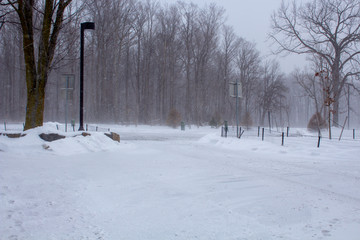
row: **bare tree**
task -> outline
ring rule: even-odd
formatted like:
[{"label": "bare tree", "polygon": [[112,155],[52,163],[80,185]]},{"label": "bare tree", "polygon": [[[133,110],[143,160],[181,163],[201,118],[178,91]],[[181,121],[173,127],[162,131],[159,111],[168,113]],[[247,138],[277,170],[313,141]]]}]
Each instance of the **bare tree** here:
[{"label": "bare tree", "polygon": [[249,118],[251,113],[251,106],[256,96],[256,91],[258,88],[260,78],[261,66],[260,54],[256,48],[255,44],[247,41],[243,39],[240,39],[240,45],[236,57],[236,65],[239,79],[242,84],[244,107],[244,112],[247,119],[250,120]]},{"label": "bare tree", "polygon": [[[55,1],[51,0],[47,0],[42,4],[37,1],[31,0],[24,0],[12,1],[8,0],[0,3],[3,6],[9,7],[14,10],[17,14],[22,31],[24,59],[25,59],[27,95],[25,130],[39,126],[43,124],[45,89],[55,53],[59,34],[63,24],[63,18],[65,10],[70,4],[72,0],[61,0]],[[33,26],[35,25],[38,18],[40,22],[39,26]],[[35,33],[39,27],[40,31],[38,35]],[[38,41],[38,49],[35,48]],[[42,14],[37,14],[39,10]],[[36,36],[40,38],[36,40]]]},{"label": "bare tree", "polygon": [[[0,74],[1,78],[0,89],[0,94],[1,98],[0,105],[0,114],[2,118],[14,120],[23,119],[25,115],[24,113],[25,105],[26,86],[24,81],[23,81],[25,73],[24,66],[24,60],[22,52],[22,43],[20,26],[16,24],[4,24],[0,32],[0,50],[1,54],[0,59]],[[7,21],[15,21],[15,16],[12,14],[7,16]]]},{"label": "bare tree", "polygon": [[154,78],[155,72],[154,68],[155,46],[156,24],[156,15],[159,8],[159,4],[154,1],[148,0],[144,3],[144,7],[145,12],[146,20],[143,31],[143,55],[142,62],[143,60],[142,79],[143,84],[142,93],[142,100],[140,104],[139,120],[144,123],[149,123],[150,113],[154,104],[154,94],[152,94],[154,85]]},{"label": "bare tree", "polygon": [[308,72],[304,71],[303,72],[297,71],[293,73],[293,75],[296,81],[301,87],[305,94],[307,96],[314,101],[315,109],[316,113],[323,113],[324,108],[323,101],[324,101],[323,97],[321,93],[323,92],[323,87],[321,86],[321,82],[317,81],[314,74],[312,72]]},{"label": "bare tree", "polygon": [[224,25],[222,29],[222,36],[220,48],[218,54],[218,83],[216,87],[217,91],[218,98],[216,102],[217,102],[217,113],[221,113],[223,117],[227,116],[229,113],[229,109],[230,101],[228,89],[229,82],[234,82],[236,77],[234,72],[234,68],[235,58],[240,44],[240,40],[236,35],[233,28],[229,26]]},{"label": "bare tree", "polygon": [[306,96],[313,100],[315,108],[316,113],[322,114],[325,119],[327,116],[327,110],[324,106],[326,97],[325,96],[325,89],[330,86],[325,85],[328,84],[323,81],[318,77],[317,77],[315,73],[318,73],[323,71],[330,72],[329,68],[323,58],[315,55],[311,58],[312,66],[311,70],[303,70],[302,73],[299,69],[293,73],[293,76],[297,82],[304,92]]},{"label": "bare tree", "polygon": [[258,94],[258,102],[260,109],[260,124],[264,124],[266,114],[280,112],[284,106],[283,102],[285,102],[287,88],[284,83],[284,75],[280,72],[279,63],[272,61],[265,61],[262,71],[261,82],[259,86],[260,90],[260,94]]},{"label": "bare tree", "polygon": [[[117,123],[120,119],[121,113],[121,100],[127,101],[128,99],[124,89],[122,87],[127,84],[123,73],[124,65],[122,57],[127,55],[127,41],[132,33],[132,23],[135,13],[134,0],[111,1],[103,0],[97,1],[93,0],[86,2],[87,9],[96,23],[97,27],[90,42],[93,50],[93,56],[89,56],[92,67],[90,71],[92,73],[89,77],[91,81],[89,90],[92,96],[89,103],[92,107],[90,119],[95,118],[99,120],[106,121],[106,119],[116,119]],[[108,114],[100,114],[105,111]]]},{"label": "bare tree", "polygon": [[279,47],[277,53],[284,52],[302,54],[314,54],[324,59],[330,67],[332,86],[332,95],[335,100],[334,107],[335,112],[333,121],[337,124],[339,115],[339,102],[340,94],[349,77],[360,74],[359,70],[359,62],[360,50],[359,46],[360,38],[360,2],[351,0],[314,0],[303,5],[297,5],[295,1],[290,5],[283,2],[277,12],[272,15],[272,31],[269,36]]},{"label": "bare tree", "polygon": [[180,53],[179,28],[180,16],[179,11],[175,4],[170,6],[167,6],[158,12],[157,17],[158,28],[156,40],[157,40],[156,51],[156,55],[158,71],[157,91],[157,114],[161,122],[165,121],[168,113],[172,110],[178,108],[176,105],[176,96],[178,95],[175,88],[178,77],[181,68],[179,63],[178,56]]},{"label": "bare tree", "polygon": [[213,85],[211,84],[212,76],[209,75],[211,66],[211,61],[214,57],[216,52],[215,50],[218,43],[219,29],[222,24],[224,9],[214,4],[211,4],[200,10],[198,20],[198,31],[195,32],[194,67],[194,79],[195,97],[194,95],[195,119],[196,122],[199,126],[204,119],[205,115],[210,114],[205,107],[207,103],[207,99],[209,92],[209,88]]},{"label": "bare tree", "polygon": [[194,90],[193,82],[194,76],[194,72],[193,68],[194,64],[195,33],[198,29],[198,25],[196,19],[198,12],[198,7],[193,4],[187,4],[183,2],[178,2],[181,16],[180,31],[180,38],[184,49],[180,56],[184,66],[185,82],[185,116],[186,121],[188,122],[191,120],[193,111],[192,109],[194,93],[193,88]]}]

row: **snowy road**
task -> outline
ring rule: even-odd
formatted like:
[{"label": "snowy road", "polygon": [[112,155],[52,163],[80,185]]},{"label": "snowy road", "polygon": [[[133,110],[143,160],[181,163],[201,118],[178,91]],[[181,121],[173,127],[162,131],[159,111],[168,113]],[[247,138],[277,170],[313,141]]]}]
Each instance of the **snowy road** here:
[{"label": "snowy road", "polygon": [[[358,240],[360,235],[360,179],[359,142],[346,142],[324,141],[321,149],[314,148],[312,142],[303,138],[288,138],[285,147],[278,146],[277,139],[264,141],[251,137],[240,139],[218,137],[218,130],[204,131],[196,130],[175,134],[172,129],[146,129],[140,133],[122,128],[122,142],[113,148],[102,151],[64,155],[58,154],[59,144],[49,144],[53,152],[38,150],[26,151],[26,156],[13,152],[8,140],[2,142],[3,150],[0,154],[0,239],[111,239],[138,240],[149,239],[212,239],[216,240],[241,239],[337,239]],[[81,142],[82,146],[93,144]]]}]

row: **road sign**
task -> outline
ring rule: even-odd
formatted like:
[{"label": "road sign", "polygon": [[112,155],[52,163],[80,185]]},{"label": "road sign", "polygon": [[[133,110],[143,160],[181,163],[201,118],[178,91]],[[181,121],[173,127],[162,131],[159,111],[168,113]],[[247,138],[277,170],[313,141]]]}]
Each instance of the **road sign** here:
[{"label": "road sign", "polygon": [[242,85],[239,81],[238,83],[234,82],[230,82],[229,85],[229,92],[230,96],[236,98],[236,97],[241,98],[242,98]]},{"label": "road sign", "polygon": [[61,77],[61,85],[62,83],[61,92],[65,99],[65,130],[67,133],[67,127],[68,103],[69,99],[73,99],[73,92],[74,88],[75,76],[74,74],[63,74]]}]

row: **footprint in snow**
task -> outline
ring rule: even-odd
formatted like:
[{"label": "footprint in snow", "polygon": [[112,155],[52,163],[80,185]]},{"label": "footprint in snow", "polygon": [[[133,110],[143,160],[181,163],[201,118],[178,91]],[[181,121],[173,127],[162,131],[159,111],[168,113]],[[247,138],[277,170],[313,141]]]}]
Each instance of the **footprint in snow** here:
[{"label": "footprint in snow", "polygon": [[330,236],[331,236],[330,231],[328,230],[322,230],[322,234],[327,237]]},{"label": "footprint in snow", "polygon": [[18,236],[16,235],[11,235],[9,238],[9,240],[18,240]]}]

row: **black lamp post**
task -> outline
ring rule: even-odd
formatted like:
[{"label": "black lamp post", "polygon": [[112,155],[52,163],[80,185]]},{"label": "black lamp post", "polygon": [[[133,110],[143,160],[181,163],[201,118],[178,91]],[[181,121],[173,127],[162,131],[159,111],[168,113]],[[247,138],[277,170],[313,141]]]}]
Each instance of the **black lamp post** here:
[{"label": "black lamp post", "polygon": [[84,30],[86,29],[90,29],[94,30],[95,28],[95,23],[93,22],[84,22],[82,23],[81,24],[81,36],[80,55],[80,124],[79,131],[84,131],[83,122],[83,98],[84,78],[83,74],[84,76]]}]

